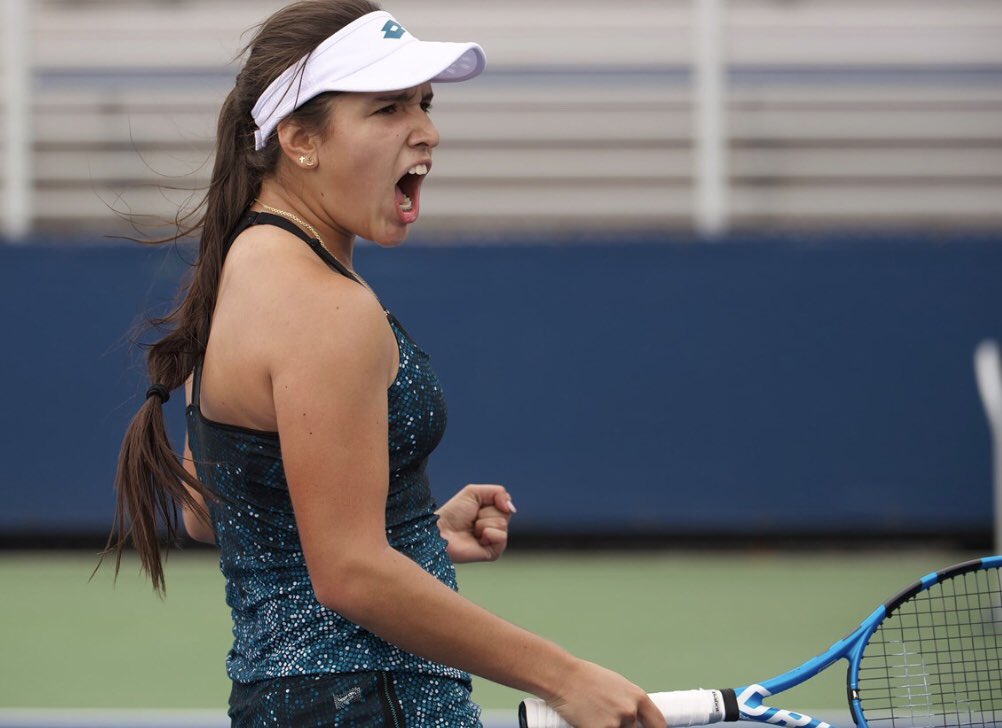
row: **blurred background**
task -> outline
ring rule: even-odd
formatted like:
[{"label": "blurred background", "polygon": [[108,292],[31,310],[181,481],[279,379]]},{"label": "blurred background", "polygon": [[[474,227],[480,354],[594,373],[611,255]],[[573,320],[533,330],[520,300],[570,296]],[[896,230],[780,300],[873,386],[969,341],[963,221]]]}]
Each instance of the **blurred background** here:
[{"label": "blurred background", "polygon": [[[449,430],[429,469],[440,501],[467,482],[504,482],[518,505],[509,553],[500,563],[460,569],[463,592],[491,609],[626,674],[649,690],[739,684],[788,668],[840,637],[877,603],[926,572],[997,548],[991,419],[999,408],[997,357],[982,347],[982,403],[975,374],[974,348],[1002,335],[1002,6],[993,0],[624,0],[620,2],[399,0],[385,6],[418,38],[477,41],[488,53],[488,72],[470,84],[437,86],[433,117],[443,137],[422,201],[422,220],[399,250],[360,246],[355,263],[432,358],[449,400]],[[238,50],[279,3],[240,0],[3,0],[0,123],[0,292],[5,336],[0,364],[7,414],[0,435],[0,725],[225,725],[229,622],[213,550],[188,543],[169,560],[167,602],[154,598],[129,558],[114,589],[107,565],[88,583],[113,517],[113,472],[120,439],[148,384],[137,325],[169,309],[196,253],[196,243],[146,247],[123,238],[167,235],[177,214],[198,204],[211,172],[216,114],[239,69]],[[512,725],[518,694],[478,680],[487,726]],[[818,709],[844,721],[841,669],[827,691],[817,688],[789,707]],[[183,402],[176,395],[165,408],[177,447],[183,439]]]}]

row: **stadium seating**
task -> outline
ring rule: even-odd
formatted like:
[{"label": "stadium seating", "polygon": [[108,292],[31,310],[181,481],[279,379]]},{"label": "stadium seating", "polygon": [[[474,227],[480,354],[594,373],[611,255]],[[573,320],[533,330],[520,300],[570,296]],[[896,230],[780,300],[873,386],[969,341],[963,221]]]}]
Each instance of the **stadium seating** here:
[{"label": "stadium seating", "polygon": [[[730,70],[728,121],[731,218],[734,226],[997,226],[1002,219],[1002,7],[992,0],[946,3],[929,0],[738,0],[726,4],[726,44]],[[617,230],[688,229],[693,216],[693,107],[690,86],[692,3],[660,0],[457,3],[450,0],[411,0],[388,6],[417,37],[480,41],[489,53],[489,73],[462,88],[439,87],[433,113],[444,138],[424,200],[423,228],[433,232],[573,228]],[[209,180],[215,115],[239,67],[232,63],[243,33],[280,3],[236,0],[40,0],[32,2],[34,225],[37,230],[97,232],[119,224],[113,212],[169,217]]]}]

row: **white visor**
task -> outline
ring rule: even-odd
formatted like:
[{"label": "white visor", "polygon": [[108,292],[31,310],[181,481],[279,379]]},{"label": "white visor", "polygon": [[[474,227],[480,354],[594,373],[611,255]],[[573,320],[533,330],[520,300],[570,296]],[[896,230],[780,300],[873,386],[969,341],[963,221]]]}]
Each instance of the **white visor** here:
[{"label": "white visor", "polygon": [[255,149],[262,149],[280,121],[311,99],[322,93],[333,91],[356,92],[374,92],[395,91],[414,87],[427,82],[458,82],[473,78],[485,70],[486,58],[483,49],[477,43],[437,42],[421,41],[409,33],[386,11],[365,14],[325,40],[312,52],[284,72],[262,93],[251,113],[257,125]]}]

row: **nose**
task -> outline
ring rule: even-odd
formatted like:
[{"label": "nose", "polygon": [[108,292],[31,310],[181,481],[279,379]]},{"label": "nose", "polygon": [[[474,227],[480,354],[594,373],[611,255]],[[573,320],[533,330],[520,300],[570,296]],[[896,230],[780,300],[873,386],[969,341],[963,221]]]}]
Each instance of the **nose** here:
[{"label": "nose", "polygon": [[439,133],[434,123],[428,113],[419,108],[417,112],[419,116],[411,133],[409,141],[412,146],[426,146],[430,149],[437,147],[440,142],[440,138]]}]

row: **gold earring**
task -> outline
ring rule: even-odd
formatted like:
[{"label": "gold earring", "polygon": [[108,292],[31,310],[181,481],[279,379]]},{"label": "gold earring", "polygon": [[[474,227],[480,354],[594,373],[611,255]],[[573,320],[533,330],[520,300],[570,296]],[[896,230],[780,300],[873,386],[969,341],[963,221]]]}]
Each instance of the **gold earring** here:
[{"label": "gold earring", "polygon": [[312,157],[309,157],[305,155],[300,155],[299,160],[300,164],[307,166],[313,166],[313,161]]}]

